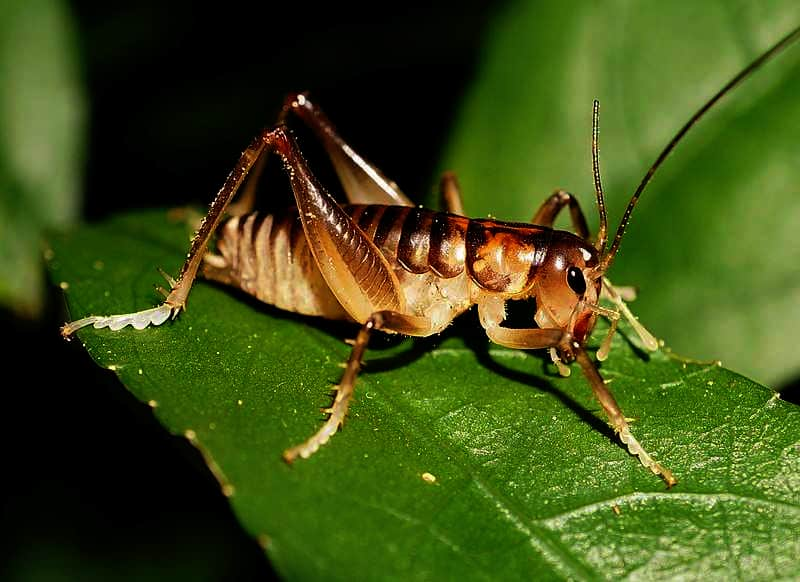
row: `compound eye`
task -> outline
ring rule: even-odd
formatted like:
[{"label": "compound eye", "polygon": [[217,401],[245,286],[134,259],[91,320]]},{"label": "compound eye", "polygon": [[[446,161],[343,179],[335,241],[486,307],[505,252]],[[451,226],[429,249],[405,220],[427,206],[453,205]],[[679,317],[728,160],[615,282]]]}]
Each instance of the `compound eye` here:
[{"label": "compound eye", "polygon": [[581,270],[575,267],[570,267],[567,271],[567,282],[569,286],[578,296],[582,296],[586,290],[586,282]]}]

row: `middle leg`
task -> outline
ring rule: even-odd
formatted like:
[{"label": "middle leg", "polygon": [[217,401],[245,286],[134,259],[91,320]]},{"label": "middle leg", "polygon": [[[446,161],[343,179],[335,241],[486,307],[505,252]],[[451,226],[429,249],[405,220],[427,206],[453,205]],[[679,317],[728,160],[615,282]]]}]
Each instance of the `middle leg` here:
[{"label": "middle leg", "polygon": [[425,336],[440,332],[450,321],[434,321],[421,317],[406,315],[392,311],[379,311],[372,314],[362,325],[355,339],[351,353],[345,365],[345,370],[339,384],[336,387],[336,394],[332,406],[324,410],[329,416],[321,428],[311,437],[304,442],[288,449],[283,454],[284,460],[290,464],[299,457],[305,459],[312,455],[333,436],[344,423],[354,392],[356,379],[361,367],[363,357],[373,330],[380,330],[392,333],[417,336]]}]

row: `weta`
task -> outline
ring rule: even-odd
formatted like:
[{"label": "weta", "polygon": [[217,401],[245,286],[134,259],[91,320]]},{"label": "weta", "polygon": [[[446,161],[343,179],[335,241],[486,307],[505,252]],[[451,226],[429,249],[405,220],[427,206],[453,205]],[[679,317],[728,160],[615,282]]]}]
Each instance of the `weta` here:
[{"label": "weta", "polygon": [[[429,336],[443,331],[455,318],[476,304],[481,324],[492,342],[515,349],[547,349],[561,374],[569,374],[568,364],[577,361],[616,434],[634,456],[670,487],[678,482],[671,471],[652,458],[635,438],[624,415],[585,347],[599,315],[610,319],[610,328],[597,353],[598,361],[606,358],[620,317],[627,318],[647,349],[656,350],[659,344],[630,313],[622,297],[626,294],[606,279],[640,195],[660,165],[688,131],[721,97],[800,35],[799,27],[744,69],[694,114],[655,160],[632,197],[610,245],[598,153],[598,101],[594,102],[592,121],[592,164],[599,218],[599,234],[591,239],[584,214],[574,196],[559,189],[539,207],[530,224],[465,218],[457,179],[447,172],[440,182],[444,211],[435,211],[413,205],[394,183],[352,149],[306,93],[292,94],[286,100],[276,126],[263,130],[246,149],[214,199],[195,236],[177,280],[165,275],[170,285],[163,303],[153,308],[126,314],[88,317],[63,325],[64,338],[85,326],[142,329],[176,318],[184,308],[196,276],[234,286],[269,304],[296,313],[355,322],[360,326],[326,421],[314,435],[283,453],[286,462],[311,456],[338,431],[346,416],[363,356],[373,330],[412,336]],[[347,197],[345,206],[336,202],[311,171],[286,123],[290,115],[296,116],[316,134],[333,165]],[[277,154],[284,164],[296,205],[280,215],[253,212],[254,190],[269,154]],[[536,300],[535,321],[523,329],[505,327],[507,301]],[[556,217],[568,207],[574,232],[553,229]],[[242,194],[227,216],[226,211],[240,189]],[[206,250],[216,233],[215,252]],[[610,307],[600,305],[601,295],[609,300]]]}]

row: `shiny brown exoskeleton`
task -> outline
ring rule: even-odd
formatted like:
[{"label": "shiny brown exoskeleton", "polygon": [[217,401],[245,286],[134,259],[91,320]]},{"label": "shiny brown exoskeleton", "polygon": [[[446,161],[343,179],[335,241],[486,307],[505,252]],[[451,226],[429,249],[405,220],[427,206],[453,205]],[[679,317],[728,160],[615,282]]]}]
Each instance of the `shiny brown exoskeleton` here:
[{"label": "shiny brown exoskeleton", "polygon": [[[562,375],[569,372],[568,364],[577,360],[612,426],[630,452],[671,487],[677,482],[671,472],[649,456],[632,434],[623,413],[584,348],[600,314],[612,321],[609,331],[596,356],[605,360],[620,316],[629,320],[647,349],[657,349],[657,342],[630,314],[619,291],[605,277],[619,247],[634,206],[652,175],[692,125],[726,93],[769,58],[800,36],[797,28],[733,79],[691,118],[661,153],[633,195],[612,243],[607,249],[607,224],[598,161],[597,136],[598,103],[594,105],[592,154],[600,227],[596,240],[591,241],[583,213],[572,195],[558,190],[543,203],[529,224],[465,218],[455,176],[447,173],[440,184],[446,212],[415,207],[399,189],[341,139],[323,113],[303,93],[288,97],[277,126],[263,131],[244,152],[211,205],[197,233],[178,279],[172,281],[164,303],[154,308],[130,314],[88,317],[65,325],[62,332],[65,338],[86,325],[119,329],[129,324],[138,330],[176,317],[184,307],[196,275],[241,288],[263,301],[289,311],[328,318],[351,320],[361,325],[326,423],[308,440],[283,452],[286,461],[309,457],[335,433],[344,421],[369,336],[374,329],[412,336],[428,336],[442,331],[460,314],[477,304],[480,321],[491,341],[516,349],[547,349]],[[316,133],[333,164],[349,201],[341,207],[311,172],[284,121],[293,113]],[[275,152],[283,161],[297,205],[282,215],[252,213],[254,185],[259,179],[266,156]],[[536,298],[535,326],[522,329],[504,327],[507,301]],[[552,229],[556,216],[568,206],[575,234]],[[222,222],[227,207],[247,178],[235,215]],[[205,252],[213,233],[217,232],[216,253]],[[613,307],[600,306],[601,293]]]}]

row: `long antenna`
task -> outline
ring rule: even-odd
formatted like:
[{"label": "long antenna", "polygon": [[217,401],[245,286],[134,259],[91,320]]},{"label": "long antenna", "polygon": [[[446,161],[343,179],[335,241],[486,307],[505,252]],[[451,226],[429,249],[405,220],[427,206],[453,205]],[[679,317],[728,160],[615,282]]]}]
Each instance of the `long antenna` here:
[{"label": "long antenna", "polygon": [[767,61],[783,50],[800,36],[800,27],[797,27],[780,40],[771,48],[756,59],[738,74],[696,112],[676,134],[659,155],[647,172],[633,195],[627,207],[615,236],[613,243],[607,254],[602,257],[599,267],[600,272],[607,272],[620,246],[628,222],[641,194],[659,167],[685,135],[703,116],[709,110],[724,96]]},{"label": "long antenna", "polygon": [[594,100],[593,104],[592,127],[592,168],[600,222],[598,236],[595,246],[599,254],[603,256],[606,247],[608,230],[607,225],[607,217],[603,191],[600,177],[598,136],[599,132],[599,104],[598,100]]}]

